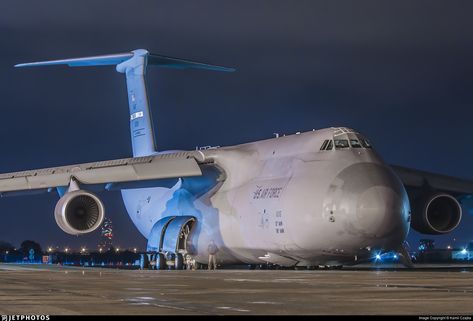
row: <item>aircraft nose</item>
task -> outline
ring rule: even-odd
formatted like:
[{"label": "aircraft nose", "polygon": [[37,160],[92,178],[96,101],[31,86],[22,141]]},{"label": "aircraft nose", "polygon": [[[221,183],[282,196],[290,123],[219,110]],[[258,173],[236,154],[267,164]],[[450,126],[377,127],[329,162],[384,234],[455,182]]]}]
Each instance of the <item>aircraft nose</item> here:
[{"label": "aircraft nose", "polygon": [[366,189],[359,194],[357,201],[356,214],[353,223],[359,230],[368,235],[379,238],[390,234],[396,230],[402,223],[403,201],[401,195],[395,191],[393,187],[386,185],[375,185]]},{"label": "aircraft nose", "polygon": [[341,233],[352,235],[367,246],[387,248],[399,246],[407,235],[409,228],[409,201],[403,185],[399,179],[389,167],[378,163],[357,163],[349,166],[340,172],[330,186],[325,202],[325,212],[332,217],[332,221],[337,222],[339,217],[343,222]]}]

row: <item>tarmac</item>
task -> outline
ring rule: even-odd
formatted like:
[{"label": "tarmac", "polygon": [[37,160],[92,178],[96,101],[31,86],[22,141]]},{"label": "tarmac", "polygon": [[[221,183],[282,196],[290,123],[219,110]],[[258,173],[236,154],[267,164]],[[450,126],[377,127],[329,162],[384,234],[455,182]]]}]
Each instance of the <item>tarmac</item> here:
[{"label": "tarmac", "polygon": [[41,265],[22,265],[0,264],[0,314],[30,314],[65,315],[86,314],[90,315],[201,314],[219,315],[228,314],[253,314],[276,315],[288,314],[317,315],[441,315],[473,314],[473,270],[460,268],[450,269],[425,268],[412,270],[402,269],[367,269],[298,271],[290,270],[245,270],[187,271],[123,270],[92,268],[64,267]]}]

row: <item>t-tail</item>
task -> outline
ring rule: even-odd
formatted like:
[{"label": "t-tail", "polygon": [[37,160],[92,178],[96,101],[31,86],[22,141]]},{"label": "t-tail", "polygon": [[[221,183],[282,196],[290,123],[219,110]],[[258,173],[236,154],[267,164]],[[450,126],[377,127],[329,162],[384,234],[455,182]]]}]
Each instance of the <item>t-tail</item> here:
[{"label": "t-tail", "polygon": [[233,72],[236,69],[206,64],[187,60],[152,54],[143,49],[138,49],[131,52],[115,54],[86,57],[37,62],[17,64],[15,67],[25,67],[59,65],[67,65],[71,67],[101,66],[108,65],[116,65],[117,72],[126,74],[130,119],[130,127],[133,155],[135,157],[152,155],[157,152],[152,122],[151,112],[147,93],[145,76],[148,65],[155,65],[161,67],[180,69],[185,69],[190,68],[229,72]]}]

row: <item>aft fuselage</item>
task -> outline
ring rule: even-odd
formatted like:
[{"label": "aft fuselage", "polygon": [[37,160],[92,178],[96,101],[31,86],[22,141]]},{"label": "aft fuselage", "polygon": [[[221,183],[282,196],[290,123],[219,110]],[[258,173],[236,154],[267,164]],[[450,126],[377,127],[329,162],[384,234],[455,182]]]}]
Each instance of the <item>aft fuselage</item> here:
[{"label": "aft fuselage", "polygon": [[402,183],[390,168],[380,158],[359,133],[345,128],[330,128],[234,146],[196,151],[196,157],[204,168],[209,161],[222,172],[212,187],[197,184],[190,179],[181,180],[171,188],[160,187],[122,191],[123,201],[132,220],[142,234],[148,238],[154,224],[164,216],[193,215],[196,219],[187,242],[188,253],[203,264],[208,261],[208,245],[213,240],[219,249],[217,259],[221,264],[238,263],[250,263],[255,264],[267,262],[285,265],[333,265],[355,263],[358,257],[369,250],[397,250],[406,238],[409,229],[410,211],[408,198]]}]

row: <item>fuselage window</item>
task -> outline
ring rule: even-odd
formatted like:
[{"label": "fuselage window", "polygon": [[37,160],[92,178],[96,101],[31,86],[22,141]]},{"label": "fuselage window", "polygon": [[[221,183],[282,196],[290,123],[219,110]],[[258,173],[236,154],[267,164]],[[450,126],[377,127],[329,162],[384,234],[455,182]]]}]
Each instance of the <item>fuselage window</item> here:
[{"label": "fuselage window", "polygon": [[365,148],[372,148],[371,144],[365,139],[360,139],[361,145]]},{"label": "fuselage window", "polygon": [[362,147],[359,141],[355,139],[350,139],[350,143],[352,148],[360,148]]},{"label": "fuselage window", "polygon": [[333,141],[331,140],[329,140],[329,142],[326,148],[326,150],[332,150],[333,146]]},{"label": "fuselage window", "polygon": [[325,140],[322,145],[320,149],[321,150],[325,150],[326,147],[329,141],[330,140]]},{"label": "fuselage window", "polygon": [[349,146],[348,140],[344,139],[339,139],[337,140],[338,139],[334,140],[335,148],[337,149],[348,148]]}]

